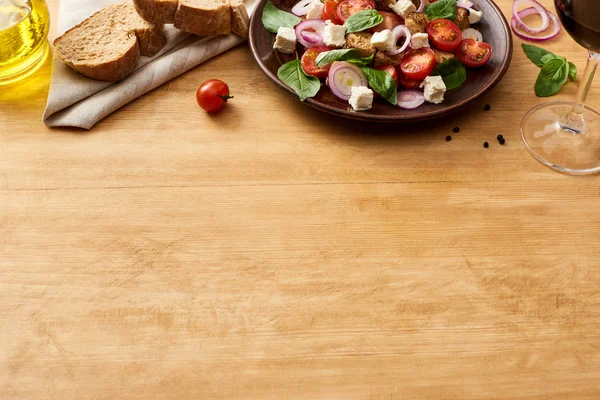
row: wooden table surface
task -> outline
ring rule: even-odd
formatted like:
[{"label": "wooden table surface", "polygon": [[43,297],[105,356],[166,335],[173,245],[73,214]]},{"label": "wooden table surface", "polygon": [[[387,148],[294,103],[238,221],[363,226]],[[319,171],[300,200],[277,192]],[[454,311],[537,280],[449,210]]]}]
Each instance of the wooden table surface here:
[{"label": "wooden table surface", "polygon": [[[514,58],[507,76],[491,93],[457,116],[417,126],[371,125],[341,120],[311,109],[277,88],[258,70],[246,45],[234,49],[134,101],[87,132],[71,129],[48,129],[40,122],[50,79],[49,64],[26,83],[0,88],[0,399],[395,399],[600,399],[600,177],[567,177],[542,166],[528,154],[519,140],[519,122],[528,109],[542,102],[532,91],[538,68],[526,59],[516,38]],[[228,81],[235,98],[221,115],[209,117],[194,103],[196,86],[209,77]],[[583,67],[586,53],[564,33],[545,46]],[[600,82],[597,78],[589,103],[600,108]],[[568,99],[576,93],[576,84],[568,83],[556,98]],[[58,0],[49,0],[54,22],[57,18]],[[511,1],[503,0],[497,3],[510,16]],[[499,132],[507,139],[503,147],[494,139]]]}]

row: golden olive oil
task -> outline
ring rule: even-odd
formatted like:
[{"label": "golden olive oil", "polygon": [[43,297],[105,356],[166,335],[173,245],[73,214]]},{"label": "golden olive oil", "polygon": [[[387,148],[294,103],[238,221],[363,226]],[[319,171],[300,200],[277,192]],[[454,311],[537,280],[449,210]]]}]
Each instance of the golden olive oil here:
[{"label": "golden olive oil", "polygon": [[0,85],[15,82],[35,72],[44,62],[49,52],[47,38],[49,27],[49,13],[44,0],[0,0]]}]

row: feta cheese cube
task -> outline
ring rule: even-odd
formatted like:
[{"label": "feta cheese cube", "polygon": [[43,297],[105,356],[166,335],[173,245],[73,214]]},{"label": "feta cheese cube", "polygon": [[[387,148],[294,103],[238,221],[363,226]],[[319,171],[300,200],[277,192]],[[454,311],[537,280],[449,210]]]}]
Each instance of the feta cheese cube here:
[{"label": "feta cheese cube", "polygon": [[390,10],[391,9],[397,14],[404,18],[411,12],[416,12],[416,8],[414,4],[409,0],[398,0],[396,3],[389,5]]},{"label": "feta cheese cube", "polygon": [[325,25],[323,33],[323,38],[325,45],[332,47],[340,47],[344,46],[345,42],[345,26],[333,24],[331,20],[325,21]]},{"label": "feta cheese cube", "polygon": [[424,47],[430,47],[428,39],[428,34],[424,33],[417,33],[413,35],[412,34],[411,43],[411,48],[416,49]]},{"label": "feta cheese cube", "polygon": [[367,110],[371,109],[373,101],[373,91],[365,86],[352,86],[351,89],[351,96],[349,102],[353,109],[357,111],[363,110]]},{"label": "feta cheese cube", "polygon": [[375,48],[382,51],[390,51],[394,49],[396,41],[394,35],[390,29],[386,29],[379,32],[374,33],[371,38],[371,45]]},{"label": "feta cheese cube", "polygon": [[280,27],[278,30],[273,48],[281,53],[290,54],[294,52],[296,48],[296,43],[297,39],[294,29],[285,27]]},{"label": "feta cheese cube", "polygon": [[469,14],[468,19],[470,24],[474,24],[478,22],[482,19],[483,15],[483,13],[484,12],[471,9],[469,9]]},{"label": "feta cheese cube", "polygon": [[321,19],[324,6],[319,0],[315,0],[312,4],[306,16],[307,19]]},{"label": "feta cheese cube", "polygon": [[429,76],[421,83],[420,87],[424,89],[424,94],[426,101],[431,103],[438,104],[442,103],[444,99],[444,94],[446,91],[446,87],[441,76]]}]

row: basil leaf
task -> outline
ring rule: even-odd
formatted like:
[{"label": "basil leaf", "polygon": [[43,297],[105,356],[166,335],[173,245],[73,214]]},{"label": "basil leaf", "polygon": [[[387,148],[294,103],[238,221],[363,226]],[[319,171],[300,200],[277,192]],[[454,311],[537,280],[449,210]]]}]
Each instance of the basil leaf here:
[{"label": "basil leaf", "polygon": [[300,60],[296,58],[282,65],[278,70],[277,75],[279,79],[294,90],[303,102],[308,97],[314,97],[320,89],[320,80],[316,77],[307,75],[302,69]]},{"label": "basil leaf", "polygon": [[554,54],[542,48],[532,45],[522,43],[522,47],[524,51],[527,56],[533,63],[539,67],[542,67],[544,63],[541,58],[549,54],[553,55]]},{"label": "basil leaf", "polygon": [[364,67],[371,63],[374,57],[374,54],[369,55],[371,56],[358,58],[350,59],[346,60],[346,61],[355,65],[359,67]]},{"label": "basil leaf", "polygon": [[434,19],[442,18],[451,20],[455,20],[456,14],[457,4],[457,0],[441,0],[430,4],[426,7],[424,11],[430,21]]},{"label": "basil leaf", "polygon": [[277,33],[279,28],[282,27],[294,28],[297,24],[301,22],[301,19],[293,14],[283,11],[274,6],[271,1],[268,1],[264,8],[262,16],[262,22],[265,29],[273,33]]},{"label": "basil leaf", "polygon": [[577,73],[577,67],[574,63],[570,62],[569,63],[569,72],[570,78],[574,81],[576,81]]},{"label": "basil leaf", "polygon": [[355,58],[360,58],[360,54],[354,47],[349,49],[340,49],[322,52],[317,56],[316,61],[316,67],[322,67],[328,65],[336,61],[344,61]]},{"label": "basil leaf", "polygon": [[352,15],[346,20],[344,24],[346,28],[346,33],[360,32],[375,26],[383,22],[383,16],[376,10],[369,9],[360,11]]},{"label": "basil leaf", "polygon": [[544,64],[551,60],[556,59],[561,60],[566,63],[566,59],[564,57],[558,56],[554,54],[550,53],[543,56],[541,59],[542,64]]},{"label": "basil leaf", "polygon": [[467,77],[467,73],[466,69],[457,58],[452,58],[436,66],[436,68],[432,71],[431,76],[441,76],[443,80],[447,90],[451,90],[456,88],[460,86],[465,82]]},{"label": "basil leaf", "polygon": [[397,88],[392,75],[387,72],[367,67],[361,68],[367,79],[369,85],[373,90],[381,95],[389,102],[395,106],[397,103]]},{"label": "basil leaf", "polygon": [[563,60],[557,59],[553,59],[546,62],[543,66],[537,79],[534,87],[536,95],[540,97],[547,97],[556,94],[567,80],[569,75],[569,64]]}]

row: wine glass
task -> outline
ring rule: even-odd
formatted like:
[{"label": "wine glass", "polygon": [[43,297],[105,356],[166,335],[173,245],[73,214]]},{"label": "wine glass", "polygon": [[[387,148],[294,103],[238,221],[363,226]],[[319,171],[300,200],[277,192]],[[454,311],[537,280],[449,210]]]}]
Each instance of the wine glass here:
[{"label": "wine glass", "polygon": [[600,0],[555,0],[555,7],[562,24],[572,38],[589,51],[588,62],[580,82],[576,102],[552,101],[535,107],[526,114],[521,123],[521,136],[527,150],[540,162],[556,170],[573,175],[585,175],[600,171],[600,114],[585,104],[596,70],[600,61]]}]

